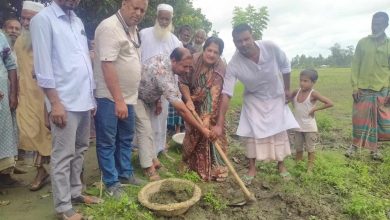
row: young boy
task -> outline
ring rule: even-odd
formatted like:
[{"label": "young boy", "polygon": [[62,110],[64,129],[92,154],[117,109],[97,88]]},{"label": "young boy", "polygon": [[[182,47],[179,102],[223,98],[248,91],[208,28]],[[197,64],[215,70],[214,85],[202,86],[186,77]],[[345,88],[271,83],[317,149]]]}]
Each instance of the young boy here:
[{"label": "young boy", "polygon": [[[296,161],[301,161],[303,158],[303,154],[304,146],[306,146],[306,150],[308,153],[308,172],[311,172],[314,166],[315,154],[315,143],[317,138],[317,134],[318,130],[314,114],[317,111],[332,107],[333,105],[331,100],[323,96],[318,92],[314,91],[313,87],[316,82],[318,78],[318,74],[316,70],[312,69],[304,69],[300,74],[300,88],[296,90],[292,93],[293,101],[293,105],[295,110],[294,113],[296,120],[299,124],[300,128],[295,130]],[[324,105],[320,106],[316,106],[317,101],[321,101]]]}]

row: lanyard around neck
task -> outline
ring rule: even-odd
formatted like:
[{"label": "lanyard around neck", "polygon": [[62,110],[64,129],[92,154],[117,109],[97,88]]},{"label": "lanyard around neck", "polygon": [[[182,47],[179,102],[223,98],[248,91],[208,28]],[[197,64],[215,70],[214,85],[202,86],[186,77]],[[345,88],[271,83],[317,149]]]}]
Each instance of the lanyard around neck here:
[{"label": "lanyard around neck", "polygon": [[130,34],[129,28],[127,24],[125,22],[119,11],[116,14],[116,16],[122,25],[125,32],[129,38],[129,39],[132,43],[134,47],[138,49],[139,47],[140,49],[141,44],[141,40],[138,29],[136,29],[136,31],[138,43],[135,42],[135,39],[133,40]]}]

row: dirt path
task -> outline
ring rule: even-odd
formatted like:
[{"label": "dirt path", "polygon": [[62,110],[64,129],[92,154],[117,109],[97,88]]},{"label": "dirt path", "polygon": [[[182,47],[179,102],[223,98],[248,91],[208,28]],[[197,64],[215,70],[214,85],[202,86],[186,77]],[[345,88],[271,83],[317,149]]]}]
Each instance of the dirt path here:
[{"label": "dirt path", "polygon": [[[55,219],[50,183],[37,192],[32,192],[28,190],[28,186],[16,188],[0,189],[0,201],[9,201],[9,205],[0,206],[0,220],[51,220]],[[99,180],[99,174],[97,170],[98,165],[97,164],[95,146],[92,144],[86,156],[86,162],[85,164],[87,185]],[[14,175],[15,178],[23,180],[27,184],[31,182],[35,175],[35,168],[31,166],[32,162],[32,158],[27,158],[21,168],[28,171],[28,174]]]}]

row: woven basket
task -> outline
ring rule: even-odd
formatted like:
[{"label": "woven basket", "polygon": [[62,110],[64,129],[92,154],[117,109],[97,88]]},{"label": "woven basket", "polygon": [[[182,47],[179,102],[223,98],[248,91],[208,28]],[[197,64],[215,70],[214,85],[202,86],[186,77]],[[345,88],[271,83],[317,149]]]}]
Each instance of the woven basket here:
[{"label": "woven basket", "polygon": [[[201,189],[197,185],[190,181],[174,178],[171,178],[162,180],[159,181],[151,182],[142,188],[138,194],[138,199],[141,204],[154,212],[159,215],[171,217],[169,216],[175,216],[183,214],[192,206],[200,200],[201,194]],[[149,200],[151,196],[155,193],[159,192],[161,185],[166,181],[171,181],[173,185],[176,182],[180,184],[186,184],[194,187],[192,198],[184,202],[167,204],[163,204],[151,203]]]}]

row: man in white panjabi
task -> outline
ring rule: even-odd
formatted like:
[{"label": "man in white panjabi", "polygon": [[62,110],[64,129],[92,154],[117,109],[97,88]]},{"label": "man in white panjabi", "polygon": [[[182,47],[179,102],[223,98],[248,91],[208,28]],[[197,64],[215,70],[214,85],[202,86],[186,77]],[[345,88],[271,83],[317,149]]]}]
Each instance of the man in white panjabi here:
[{"label": "man in white panjabi", "polygon": [[294,117],[287,104],[286,98],[289,94],[291,66],[284,52],[276,45],[272,42],[268,41],[254,41],[251,27],[246,24],[242,24],[235,27],[232,33],[234,43],[237,49],[227,67],[222,94],[220,112],[217,124],[213,129],[214,134],[219,137],[222,133],[222,126],[223,126],[230,99],[233,96],[234,86],[237,79],[245,85],[243,104],[237,134],[243,138],[246,149],[246,155],[249,160],[249,169],[243,180],[249,185],[256,175],[256,168],[255,164],[256,160],[270,160],[277,161],[279,173],[283,179],[289,179],[290,175],[284,165],[284,158],[291,154],[287,130],[293,128],[298,128],[299,126]]},{"label": "man in white panjabi", "polygon": [[[173,28],[172,26],[173,10],[172,6],[165,4],[159,4],[157,8],[157,15],[155,25],[152,27],[146,28],[140,31],[141,43],[141,59],[143,64],[153,57],[163,54],[169,56],[175,48],[183,46],[182,44],[176,36],[172,32]],[[166,142],[168,108],[169,102],[163,97],[156,102],[156,108],[153,115],[149,115],[154,133],[154,146],[156,153],[153,164],[158,166],[157,154],[165,150]],[[148,148],[153,146],[144,146]]]}]

